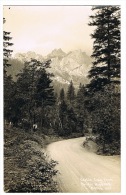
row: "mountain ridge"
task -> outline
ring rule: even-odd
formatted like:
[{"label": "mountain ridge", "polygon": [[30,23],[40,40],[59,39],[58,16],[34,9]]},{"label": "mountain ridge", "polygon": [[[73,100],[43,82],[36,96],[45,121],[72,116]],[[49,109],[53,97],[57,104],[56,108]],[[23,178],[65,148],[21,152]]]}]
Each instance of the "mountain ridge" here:
[{"label": "mountain ridge", "polygon": [[[60,47],[59,49],[55,49],[47,55],[45,56],[40,55],[42,54],[37,54],[34,52],[30,51],[26,53],[17,53],[11,61],[12,61],[12,66],[8,68],[8,72],[12,75],[15,68],[19,69],[18,68],[18,62],[20,62],[20,70],[23,69],[23,65],[25,61],[29,61],[32,58],[34,58],[42,62],[46,60],[51,59],[51,67],[48,71],[54,74],[53,82],[54,86],[55,87],[59,85],[61,86],[59,87],[67,87],[71,80],[72,80],[75,87],[77,89],[80,83],[85,84],[86,84],[89,82],[87,76],[89,69],[90,71],[91,63],[91,59],[84,51],[80,50],[74,50],[67,53],[65,53]],[[14,68],[14,61],[16,61],[16,65]],[[21,66],[21,62],[22,64],[22,69]]]}]

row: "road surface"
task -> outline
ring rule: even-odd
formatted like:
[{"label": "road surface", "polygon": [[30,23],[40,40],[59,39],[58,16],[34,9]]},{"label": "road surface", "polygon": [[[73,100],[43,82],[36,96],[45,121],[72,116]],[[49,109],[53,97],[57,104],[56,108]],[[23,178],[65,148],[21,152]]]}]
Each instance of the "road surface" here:
[{"label": "road surface", "polygon": [[57,176],[57,180],[59,185],[60,191],[65,193],[66,192],[72,193],[83,192],[87,193],[90,192],[96,192],[94,193],[101,192],[108,193],[112,192],[116,192],[116,193],[120,192],[120,157],[118,156],[101,156],[89,151],[84,148],[83,148],[82,144],[85,138],[81,137],[82,138],[77,138],[60,141],[50,144],[47,148],[48,153],[54,161],[55,159],[59,163],[56,167],[59,171],[60,172]]}]

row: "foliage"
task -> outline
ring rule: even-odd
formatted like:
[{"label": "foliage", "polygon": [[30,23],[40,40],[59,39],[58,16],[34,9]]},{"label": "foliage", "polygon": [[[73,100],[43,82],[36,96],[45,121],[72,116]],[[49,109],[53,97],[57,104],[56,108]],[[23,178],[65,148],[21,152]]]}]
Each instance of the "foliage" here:
[{"label": "foliage", "polygon": [[63,101],[65,99],[65,95],[64,88],[61,88],[60,93],[60,101]]},{"label": "foliage", "polygon": [[95,39],[94,41],[93,48],[93,52],[92,57],[94,61],[93,60],[93,65],[90,71],[88,77],[91,78],[90,84],[88,86],[89,90],[95,91],[99,90],[109,83],[114,82],[119,83],[120,73],[120,7],[118,6],[95,6],[91,9],[96,12],[95,13],[94,15],[90,16],[91,22],[89,22],[90,27],[91,26],[95,26],[96,27],[94,31],[95,32],[91,34],[91,38]]},{"label": "foliage", "polygon": [[71,133],[68,125],[68,120],[67,113],[68,107],[67,109],[68,106],[65,101],[64,99],[60,104],[59,107],[59,116],[61,123],[61,125],[59,135],[69,135]]},{"label": "foliage", "polygon": [[4,183],[5,187],[4,188],[5,192],[57,192],[57,184],[54,179],[53,177],[57,174],[57,170],[55,168],[57,162],[48,159],[46,155],[44,153],[42,149],[45,145],[46,139],[46,137],[43,138],[43,135],[39,135],[35,134],[31,135],[27,133],[22,129],[18,129],[14,128],[16,129],[5,129],[5,135],[4,133],[5,138],[4,159],[4,165],[5,170],[4,179]]},{"label": "foliage", "polygon": [[103,92],[98,91],[100,92],[95,93],[92,99],[92,104],[97,105],[91,114],[92,114],[92,121],[93,131],[94,131],[100,135],[99,140],[102,145],[103,149],[103,153],[105,150],[105,146],[106,144],[110,144],[114,142],[118,142],[118,147],[120,147],[120,97],[119,93],[115,91],[115,86],[113,85],[107,85]]},{"label": "foliage", "polygon": [[[73,87],[68,86],[68,89],[66,98],[64,99],[65,94],[63,89],[61,89],[61,94],[60,92],[59,101],[58,99],[56,103],[57,105],[56,113],[57,111],[58,113],[55,119],[56,123],[55,121],[56,133],[57,133],[61,136],[69,136],[75,133],[75,134],[78,133],[78,136],[84,134],[86,131],[87,127],[89,124],[90,119],[88,118],[90,114],[88,111],[87,105],[85,105],[85,101],[89,98],[86,93],[86,89],[83,84],[82,86],[80,83],[80,85],[76,96],[74,92],[71,93],[74,94],[73,98],[70,100],[68,95],[69,89],[73,89],[73,92],[74,90],[74,86],[71,80],[71,86]],[[62,98],[62,93],[64,94]],[[56,109],[56,104],[55,107]]]},{"label": "foliage", "polygon": [[[11,37],[10,36],[10,32],[3,31],[3,60],[4,76],[4,115],[6,119],[10,119],[11,113],[11,104],[14,94],[14,81],[13,83],[12,77],[7,75],[7,67],[12,65],[8,63],[9,59],[11,56],[12,50],[11,50],[8,48],[14,44],[9,41],[13,38]],[[3,18],[3,22],[5,23],[6,22],[5,18]]]},{"label": "foliage", "polygon": [[[6,73],[6,68],[11,65],[8,63],[9,57],[10,59],[11,54],[13,51],[14,50],[10,50],[8,47],[12,46],[14,44],[9,41],[13,38],[11,37],[10,36],[10,32],[3,31],[3,59],[4,69],[4,73]],[[7,22],[6,21],[4,17],[3,19],[3,23]]]},{"label": "foliage", "polygon": [[88,124],[94,133],[98,134],[99,139],[97,139],[97,142],[102,149],[102,153],[105,153],[108,147],[108,146],[113,147],[116,143],[116,149],[113,153],[117,154],[120,149],[120,94],[119,90],[120,78],[120,6],[93,6],[92,10],[94,11],[94,15],[89,16],[91,20],[89,23],[90,26],[94,26],[95,29],[91,36],[94,40],[92,57],[93,59],[93,65],[88,75],[90,79],[90,83],[86,85],[85,97],[84,104],[87,111],[86,120],[91,121]]},{"label": "foliage", "polygon": [[76,100],[76,107],[75,105],[76,109],[77,121],[77,127],[78,131],[79,131],[83,132],[84,130],[84,125],[86,114],[85,116],[86,112],[85,103],[84,104],[85,100],[85,89],[84,85],[81,85],[81,82],[77,93]]},{"label": "foliage", "polygon": [[21,73],[21,71],[24,67],[24,63],[18,59],[14,58],[11,57],[11,59],[10,57],[8,63],[12,65],[10,66],[8,66],[7,69],[7,75],[11,75],[14,82],[15,81],[16,83],[17,79],[17,76],[16,76],[20,71]]},{"label": "foliage", "polygon": [[[11,107],[11,103],[12,103],[15,90],[14,89],[14,83],[11,76],[7,76],[7,74],[4,78],[4,117],[9,120],[11,117],[12,112]],[[13,92],[12,90],[13,88]]]},{"label": "foliage", "polygon": [[75,89],[73,85],[73,82],[71,80],[69,87],[68,85],[67,98],[68,99],[71,104],[73,100],[74,100],[75,96]]},{"label": "foliage", "polygon": [[[31,125],[36,122],[40,124],[40,126],[43,126],[44,122],[45,113],[44,109],[54,105],[55,103],[54,90],[52,85],[52,81],[50,77],[52,76],[49,72],[48,74],[46,70],[50,65],[50,61],[42,62],[42,63],[36,60],[32,59],[31,60],[30,62],[25,62],[25,64],[22,72],[20,72],[17,76],[17,81],[15,84],[15,94],[13,98],[13,100],[15,100],[10,106],[14,108],[13,110],[14,114],[16,117],[16,121],[11,118],[13,123],[17,124],[18,123],[22,123],[22,120],[26,120],[30,122]],[[17,105],[19,105],[17,109],[16,108]]]}]

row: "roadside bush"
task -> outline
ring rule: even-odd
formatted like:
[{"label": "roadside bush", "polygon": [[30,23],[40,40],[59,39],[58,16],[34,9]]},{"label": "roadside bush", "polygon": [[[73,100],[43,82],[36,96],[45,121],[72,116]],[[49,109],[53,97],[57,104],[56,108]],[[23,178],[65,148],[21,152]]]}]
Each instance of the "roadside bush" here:
[{"label": "roadside bush", "polygon": [[[103,153],[106,153],[107,145],[111,146],[110,147],[115,145],[116,143],[119,151],[120,147],[120,94],[118,93],[114,90],[114,86],[110,85],[109,85],[103,90],[105,91],[100,91],[95,93],[92,98],[92,104],[95,105],[95,109],[91,112],[92,118],[92,125],[94,130],[95,128],[95,133],[99,134],[99,139],[97,143],[102,146]],[[116,151],[114,150],[115,151],[114,153],[116,154]],[[98,107],[97,105],[98,103]]]},{"label": "roadside bush", "polygon": [[[52,160],[51,161],[47,163],[47,162],[38,158],[37,160],[36,158],[36,162],[33,163],[33,161],[29,160],[27,164],[28,166],[28,170],[27,174],[23,175],[25,176],[21,178],[17,178],[18,180],[13,183],[10,184],[10,188],[9,192],[57,192],[57,187],[56,189],[57,183],[51,178],[57,174],[57,172],[54,168],[56,164],[56,162]],[[19,174],[18,177],[20,177]]]},{"label": "roadside bush", "polygon": [[55,177],[58,172],[55,168],[57,162],[48,159],[44,152],[42,145],[44,146],[46,140],[41,137],[40,135],[27,133],[23,130],[16,129],[14,129],[9,130],[5,130],[5,138],[4,159],[4,188],[5,192],[57,192],[58,190],[57,184],[55,181]]}]

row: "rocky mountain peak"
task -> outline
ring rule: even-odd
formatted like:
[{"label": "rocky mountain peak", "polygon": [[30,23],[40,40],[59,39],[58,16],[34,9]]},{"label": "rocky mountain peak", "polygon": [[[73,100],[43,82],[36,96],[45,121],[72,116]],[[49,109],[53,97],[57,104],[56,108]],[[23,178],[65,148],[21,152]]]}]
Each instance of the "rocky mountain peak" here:
[{"label": "rocky mountain peak", "polygon": [[59,58],[63,58],[66,54],[67,53],[63,52],[61,48],[57,49],[54,49],[51,53],[47,55],[47,58],[53,58],[58,57]]},{"label": "rocky mountain peak", "polygon": [[80,64],[84,64],[88,66],[89,65],[91,64],[91,58],[86,54],[87,53],[82,51],[82,50],[73,50],[75,51],[70,51],[67,55],[68,58],[71,58],[75,61]]}]

